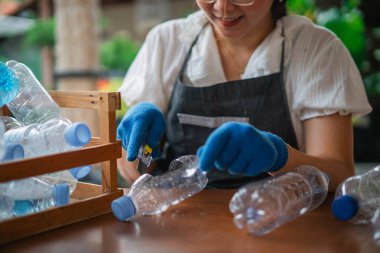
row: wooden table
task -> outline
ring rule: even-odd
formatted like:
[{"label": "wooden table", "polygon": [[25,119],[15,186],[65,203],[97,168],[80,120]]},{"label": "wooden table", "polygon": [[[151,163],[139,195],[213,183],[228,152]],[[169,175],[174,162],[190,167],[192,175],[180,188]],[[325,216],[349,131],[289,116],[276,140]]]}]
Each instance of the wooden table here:
[{"label": "wooden table", "polygon": [[291,252],[314,253],[335,252],[343,253],[358,252],[368,253],[375,252],[380,253],[380,247],[376,247],[372,240],[372,229],[368,226],[360,226],[338,221],[330,213],[331,194],[322,206],[291,222],[286,224],[264,237],[256,238],[250,235],[247,231],[238,229],[233,225],[232,216],[228,209],[228,203],[234,192],[230,190],[205,190],[200,193],[171,208],[166,212],[157,216],[141,217],[131,222],[120,222],[111,214],[105,215],[21,240],[0,246],[0,252],[33,252],[37,253],[48,252],[54,253],[67,252],[93,253],[102,252],[106,253],[131,252],[177,253],[182,252],[214,252],[218,253],[231,252],[273,253],[278,252],[284,253]]}]

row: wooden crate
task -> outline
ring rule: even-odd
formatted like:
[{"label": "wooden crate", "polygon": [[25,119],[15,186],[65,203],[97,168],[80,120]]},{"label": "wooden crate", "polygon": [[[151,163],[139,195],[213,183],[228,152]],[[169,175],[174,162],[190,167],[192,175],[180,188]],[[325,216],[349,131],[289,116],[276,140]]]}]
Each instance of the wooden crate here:
[{"label": "wooden crate", "polygon": [[[122,191],[117,188],[117,169],[116,160],[121,157],[121,142],[116,140],[116,118],[115,111],[120,109],[120,94],[116,92],[98,92],[94,91],[88,92],[56,91],[50,91],[50,94],[57,103],[62,107],[73,108],[90,109],[97,110],[99,117],[99,128],[100,132],[99,137],[93,137],[88,147],[78,150],[45,156],[0,164],[0,183],[4,182],[53,172],[67,169],[83,165],[101,163],[102,171],[102,185],[98,185],[78,182],[76,189],[71,197],[70,204],[62,207],[54,208],[37,213],[0,222],[0,244],[23,238],[35,234],[111,212],[111,201],[122,195]],[[3,115],[8,115],[8,109],[5,107],[2,107]]]}]

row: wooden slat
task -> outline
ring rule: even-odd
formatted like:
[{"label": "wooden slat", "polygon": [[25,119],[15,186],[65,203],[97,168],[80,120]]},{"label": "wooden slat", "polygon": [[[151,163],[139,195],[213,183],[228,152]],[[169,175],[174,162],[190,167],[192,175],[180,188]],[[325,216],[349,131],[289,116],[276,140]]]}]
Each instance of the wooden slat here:
[{"label": "wooden slat", "polygon": [[106,194],[82,201],[74,203],[61,207],[43,211],[39,213],[4,221],[0,225],[0,244],[1,244],[19,239],[35,234],[66,225],[81,221],[104,214],[111,212],[111,201],[123,195],[121,190],[120,190],[116,192]]},{"label": "wooden slat", "polygon": [[74,199],[81,200],[91,198],[103,194],[101,185],[92,184],[90,183],[78,182],[76,186],[75,191],[72,193],[71,198]]},{"label": "wooden slat", "polygon": [[98,163],[107,160],[115,160],[121,157],[121,145],[119,141],[114,143],[104,144],[97,146],[85,148],[79,150],[56,154],[37,158],[25,159],[18,161],[3,163],[0,164],[0,182],[4,182],[43,174],[76,167],[83,165]]},{"label": "wooden slat", "polygon": [[100,101],[99,94],[99,92],[95,91],[49,91],[49,93],[56,103],[61,107],[74,108],[89,109],[93,109],[98,110]]}]

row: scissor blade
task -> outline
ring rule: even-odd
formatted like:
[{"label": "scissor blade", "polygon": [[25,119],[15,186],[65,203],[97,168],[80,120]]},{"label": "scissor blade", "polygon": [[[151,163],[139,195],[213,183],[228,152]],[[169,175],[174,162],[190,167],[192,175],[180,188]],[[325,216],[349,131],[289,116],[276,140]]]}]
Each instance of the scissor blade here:
[{"label": "scissor blade", "polygon": [[147,167],[145,163],[140,160],[138,162],[137,169],[140,174],[142,174],[146,173],[146,171]]}]

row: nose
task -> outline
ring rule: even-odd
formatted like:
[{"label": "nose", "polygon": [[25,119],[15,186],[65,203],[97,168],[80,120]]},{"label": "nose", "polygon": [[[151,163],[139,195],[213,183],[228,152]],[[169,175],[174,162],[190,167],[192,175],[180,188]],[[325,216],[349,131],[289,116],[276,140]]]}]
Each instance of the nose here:
[{"label": "nose", "polygon": [[229,0],[216,0],[214,4],[214,8],[222,13],[229,12],[235,9],[233,8],[236,8],[236,5],[231,3]]}]

